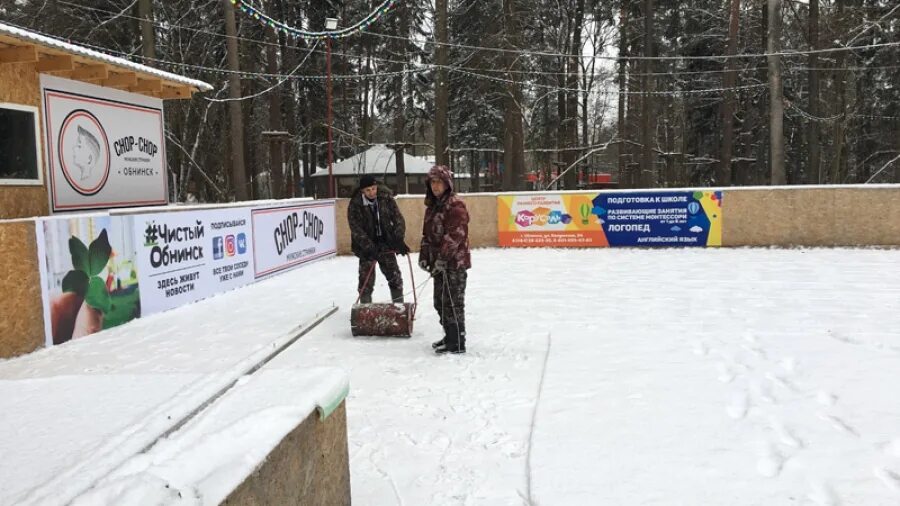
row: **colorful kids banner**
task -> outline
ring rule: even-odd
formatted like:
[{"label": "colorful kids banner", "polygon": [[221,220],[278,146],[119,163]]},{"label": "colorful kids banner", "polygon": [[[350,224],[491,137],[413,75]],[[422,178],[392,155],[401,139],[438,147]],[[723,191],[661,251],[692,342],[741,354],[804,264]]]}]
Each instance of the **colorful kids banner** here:
[{"label": "colorful kids banner", "polygon": [[507,247],[596,247],[621,246],[720,246],[722,225],[722,192],[718,191],[625,192],[522,195],[498,196],[498,244]]}]

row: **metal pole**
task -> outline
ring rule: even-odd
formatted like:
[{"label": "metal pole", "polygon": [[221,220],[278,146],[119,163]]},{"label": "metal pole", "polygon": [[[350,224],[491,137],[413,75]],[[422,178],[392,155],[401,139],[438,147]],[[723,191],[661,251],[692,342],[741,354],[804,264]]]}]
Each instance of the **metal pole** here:
[{"label": "metal pole", "polygon": [[327,51],[326,54],[326,67],[327,109],[327,123],[328,153],[327,157],[329,178],[329,189],[328,194],[329,198],[335,198],[335,187],[332,167],[333,159],[332,136],[332,94],[331,71],[331,44],[332,40],[329,36],[326,40]]}]

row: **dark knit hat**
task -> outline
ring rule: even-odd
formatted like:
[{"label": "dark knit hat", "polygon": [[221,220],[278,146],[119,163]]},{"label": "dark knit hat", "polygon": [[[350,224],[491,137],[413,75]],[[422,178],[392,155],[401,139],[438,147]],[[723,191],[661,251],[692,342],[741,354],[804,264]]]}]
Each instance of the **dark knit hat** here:
[{"label": "dark knit hat", "polygon": [[360,178],[359,185],[360,188],[367,188],[374,185],[378,185],[378,182],[373,175],[365,174]]}]

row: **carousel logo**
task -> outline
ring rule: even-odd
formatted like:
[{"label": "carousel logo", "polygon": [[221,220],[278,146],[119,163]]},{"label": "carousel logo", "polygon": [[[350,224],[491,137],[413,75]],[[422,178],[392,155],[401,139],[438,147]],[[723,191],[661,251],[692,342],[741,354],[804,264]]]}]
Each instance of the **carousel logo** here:
[{"label": "carousel logo", "polygon": [[78,193],[85,196],[95,195],[102,189],[108,180],[110,169],[110,155],[108,138],[103,127],[97,118],[87,110],[78,109],[70,112],[63,122],[59,134],[57,153],[63,174],[70,187]]}]

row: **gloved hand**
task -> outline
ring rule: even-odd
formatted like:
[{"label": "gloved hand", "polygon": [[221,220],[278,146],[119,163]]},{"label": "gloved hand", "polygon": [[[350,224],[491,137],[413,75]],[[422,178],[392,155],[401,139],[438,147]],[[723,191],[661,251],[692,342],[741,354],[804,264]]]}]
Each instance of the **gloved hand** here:
[{"label": "gloved hand", "polygon": [[432,268],[431,267],[425,258],[421,258],[418,263],[418,264],[422,269],[426,271],[431,272]]},{"label": "gloved hand", "polygon": [[410,252],[410,248],[402,241],[401,241],[395,246],[395,250],[398,254],[402,255],[406,255]]},{"label": "gloved hand", "polygon": [[447,267],[447,263],[445,260],[439,259],[434,264],[432,271],[436,272],[440,272],[445,271]]}]

